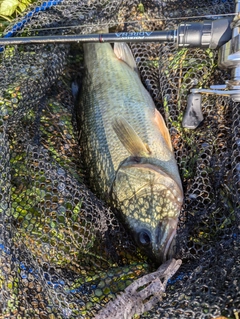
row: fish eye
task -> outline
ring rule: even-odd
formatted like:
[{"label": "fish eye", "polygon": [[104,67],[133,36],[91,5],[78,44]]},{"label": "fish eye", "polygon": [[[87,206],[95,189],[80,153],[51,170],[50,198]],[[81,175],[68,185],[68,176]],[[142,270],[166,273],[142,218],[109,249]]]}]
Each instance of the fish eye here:
[{"label": "fish eye", "polygon": [[147,230],[141,230],[138,235],[138,239],[140,244],[144,246],[148,246],[151,242],[151,235],[149,231]]}]

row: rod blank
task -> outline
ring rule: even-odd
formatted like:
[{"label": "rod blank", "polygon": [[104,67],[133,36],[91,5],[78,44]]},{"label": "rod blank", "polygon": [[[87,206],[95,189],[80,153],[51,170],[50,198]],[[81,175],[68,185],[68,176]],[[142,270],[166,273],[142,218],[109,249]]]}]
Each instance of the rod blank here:
[{"label": "rod blank", "polygon": [[101,42],[99,43],[110,42],[166,42],[164,41],[170,42],[174,40],[174,30],[167,31],[157,31],[127,32],[112,33],[102,34],[97,34],[75,35],[63,35],[45,36],[23,37],[18,37],[0,38],[0,45],[16,45],[20,44],[57,43],[64,43],[81,42],[94,43]]},{"label": "rod blank", "polygon": [[203,48],[208,47],[212,49],[215,49],[221,46],[232,38],[231,20],[227,19],[220,19],[218,20],[208,20],[201,22],[196,22],[190,23],[184,22],[180,24],[176,30],[160,31],[150,31],[128,32],[121,32],[101,34],[71,35],[36,36],[32,37],[8,37],[0,39],[0,46],[9,45],[47,43],[69,43],[74,42],[101,43],[108,42],[112,43],[117,42],[174,42],[180,47],[199,47]]}]

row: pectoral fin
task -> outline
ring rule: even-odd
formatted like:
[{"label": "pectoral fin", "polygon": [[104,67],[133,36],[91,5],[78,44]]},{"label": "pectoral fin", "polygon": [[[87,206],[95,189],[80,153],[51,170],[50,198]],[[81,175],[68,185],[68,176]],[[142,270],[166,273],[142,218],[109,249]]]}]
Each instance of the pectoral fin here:
[{"label": "pectoral fin", "polygon": [[163,119],[163,118],[159,112],[155,108],[155,118],[154,118],[160,131],[162,136],[163,136],[166,143],[170,150],[172,151],[172,146],[171,139],[169,133],[169,132]]},{"label": "pectoral fin", "polygon": [[114,53],[116,54],[117,58],[123,61],[127,64],[128,64],[130,68],[131,68],[138,73],[138,71],[136,63],[130,48],[129,47],[126,43],[122,42],[116,42],[118,43],[114,43]]},{"label": "pectoral fin", "polygon": [[148,157],[151,153],[151,152],[148,146],[142,140],[137,134],[130,124],[122,117],[118,117],[113,121],[112,126],[119,139],[123,145],[132,156],[143,156]]}]

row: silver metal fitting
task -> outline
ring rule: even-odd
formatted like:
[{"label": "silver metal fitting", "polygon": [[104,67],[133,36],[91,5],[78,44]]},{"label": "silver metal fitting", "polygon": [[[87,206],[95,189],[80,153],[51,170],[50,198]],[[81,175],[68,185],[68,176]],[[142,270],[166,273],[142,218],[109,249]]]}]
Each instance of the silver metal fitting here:
[{"label": "silver metal fitting", "polygon": [[235,11],[237,14],[231,26],[233,27],[232,33],[232,37],[230,40],[220,47],[219,51],[218,64],[219,68],[226,69],[231,69],[231,80],[226,80],[224,85],[214,85],[210,86],[210,89],[191,89],[191,94],[189,95],[187,108],[183,118],[182,126],[186,128],[194,129],[200,124],[203,119],[201,112],[201,108],[199,94],[212,94],[224,96],[229,96],[235,102],[240,102],[240,0],[235,0]]}]

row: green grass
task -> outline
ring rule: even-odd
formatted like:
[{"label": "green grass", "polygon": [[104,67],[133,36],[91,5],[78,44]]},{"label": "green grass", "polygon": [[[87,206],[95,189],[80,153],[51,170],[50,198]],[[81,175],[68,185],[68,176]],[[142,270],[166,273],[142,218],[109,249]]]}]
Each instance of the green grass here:
[{"label": "green grass", "polygon": [[11,22],[14,19],[23,14],[23,12],[27,10],[30,5],[38,1],[36,0],[0,0],[0,36],[2,36],[5,29]]}]

